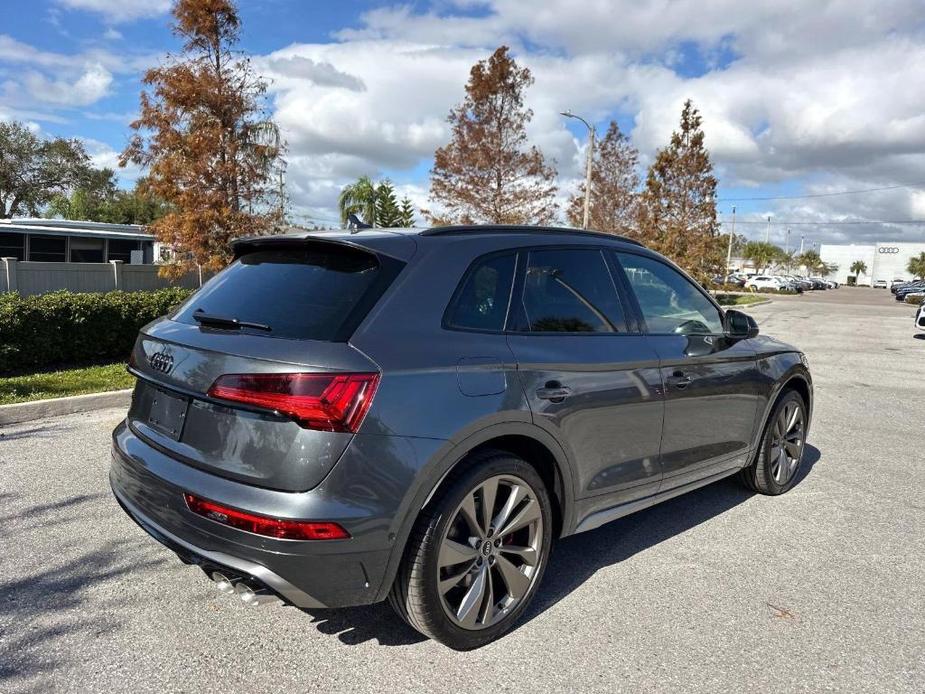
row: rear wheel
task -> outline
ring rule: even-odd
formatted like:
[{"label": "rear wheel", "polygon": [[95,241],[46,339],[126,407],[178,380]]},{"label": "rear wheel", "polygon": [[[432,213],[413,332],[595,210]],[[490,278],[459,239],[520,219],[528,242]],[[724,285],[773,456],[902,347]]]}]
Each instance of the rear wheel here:
[{"label": "rear wheel", "polygon": [[763,494],[774,495],[782,494],[793,486],[802,460],[805,441],[807,419],[806,406],[801,396],[795,391],[791,390],[784,393],[775,406],[766,424],[758,453],[753,463],[741,471],[740,478],[752,490]]},{"label": "rear wheel", "polygon": [[473,459],[422,513],[415,526],[390,596],[391,605],[414,629],[454,649],[467,650],[479,647],[499,637],[513,626],[531,600],[541,580],[550,550],[552,526],[550,500],[542,480],[533,467],[520,459],[502,452],[490,452]]}]

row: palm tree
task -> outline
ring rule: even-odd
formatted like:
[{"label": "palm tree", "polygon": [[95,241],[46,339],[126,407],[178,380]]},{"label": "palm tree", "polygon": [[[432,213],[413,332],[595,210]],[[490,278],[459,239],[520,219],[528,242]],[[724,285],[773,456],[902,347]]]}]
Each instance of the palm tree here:
[{"label": "palm tree", "polygon": [[743,256],[754,263],[756,270],[766,269],[781,256],[781,249],[773,244],[759,241],[753,241],[746,244],[743,252]]},{"label": "palm tree", "polygon": [[856,260],[851,264],[850,268],[850,272],[854,274],[857,278],[858,277],[863,274],[866,274],[868,269],[865,263],[860,260]]},{"label": "palm tree", "polygon": [[378,196],[377,187],[370,177],[362,176],[355,182],[346,186],[339,195],[338,203],[342,222],[346,223],[351,214],[359,215],[366,224],[377,227],[377,206]]},{"label": "palm tree", "polygon": [[818,252],[814,250],[809,250],[798,256],[797,261],[800,266],[805,267],[808,274],[811,275],[823,274],[825,268],[825,264],[822,260]]},{"label": "palm tree", "polygon": [[925,278],[925,251],[916,256],[909,259],[907,266],[907,271],[917,278]]}]

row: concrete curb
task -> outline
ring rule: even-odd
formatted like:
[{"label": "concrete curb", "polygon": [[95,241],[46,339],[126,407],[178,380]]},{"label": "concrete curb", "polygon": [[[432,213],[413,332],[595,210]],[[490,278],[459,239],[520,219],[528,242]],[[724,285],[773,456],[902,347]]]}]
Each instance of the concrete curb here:
[{"label": "concrete curb", "polygon": [[768,304],[773,303],[773,299],[767,299],[749,304],[726,306],[723,308],[745,309],[753,307],[760,306]]},{"label": "concrete curb", "polygon": [[100,393],[96,393],[5,405],[0,405],[0,425],[5,425],[29,421],[43,418],[90,411],[112,407],[128,407],[131,401],[132,389],[127,389]]}]

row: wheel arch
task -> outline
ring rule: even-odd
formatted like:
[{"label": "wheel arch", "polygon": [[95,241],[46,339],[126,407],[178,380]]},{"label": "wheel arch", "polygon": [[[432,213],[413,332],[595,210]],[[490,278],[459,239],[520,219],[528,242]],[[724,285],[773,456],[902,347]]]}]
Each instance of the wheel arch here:
[{"label": "wheel arch", "polygon": [[574,494],[572,465],[560,444],[547,432],[531,423],[523,422],[511,422],[488,426],[443,449],[428,466],[431,472],[421,484],[396,536],[384,578],[378,592],[379,600],[386,597],[395,578],[411,532],[422,511],[436,496],[454,473],[474,454],[493,449],[516,455],[535,467],[549,489],[554,510],[555,538],[571,534],[574,530],[575,498]]},{"label": "wheel arch", "polygon": [[791,390],[798,392],[803,399],[807,409],[807,433],[811,423],[813,408],[813,391],[811,378],[808,372],[803,368],[793,367],[783,376],[779,379],[776,386],[769,396],[760,424],[756,431],[753,449],[756,456],[769,418],[781,397],[787,392]]}]

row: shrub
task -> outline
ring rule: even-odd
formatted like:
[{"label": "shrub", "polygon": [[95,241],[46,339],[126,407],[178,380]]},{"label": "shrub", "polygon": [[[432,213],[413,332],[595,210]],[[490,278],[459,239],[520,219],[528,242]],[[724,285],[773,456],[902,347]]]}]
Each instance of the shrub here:
[{"label": "shrub", "polygon": [[908,304],[917,305],[922,305],[925,301],[925,295],[919,294],[920,295],[911,294],[907,294],[904,298],[904,302]]},{"label": "shrub", "polygon": [[191,295],[191,290],[175,287],[148,292],[71,293],[65,290],[26,298],[17,294],[0,294],[0,373],[20,372],[64,365],[77,365],[127,359],[139,329],[149,322],[169,312],[171,308]]}]

